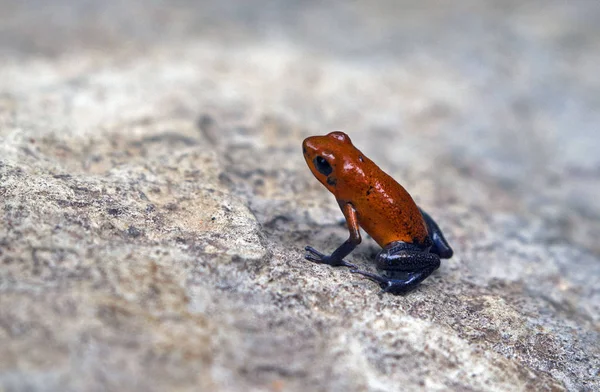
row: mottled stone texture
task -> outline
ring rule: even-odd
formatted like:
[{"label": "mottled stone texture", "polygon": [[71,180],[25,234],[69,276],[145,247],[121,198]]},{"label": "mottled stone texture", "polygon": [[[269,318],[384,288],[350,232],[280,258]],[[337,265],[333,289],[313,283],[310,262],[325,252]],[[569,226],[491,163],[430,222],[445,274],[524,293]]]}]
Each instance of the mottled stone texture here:
[{"label": "mottled stone texture", "polygon": [[[600,65],[600,3],[593,1],[336,2],[243,0],[218,2],[168,1],[0,0],[0,386],[2,391],[461,391],[600,390]],[[306,169],[299,146],[304,137],[345,129],[364,153],[399,180],[441,225],[456,253],[414,292],[406,296],[378,295],[378,286],[346,271],[303,261],[305,244],[330,252],[347,237],[336,202]],[[366,269],[378,247],[368,238],[349,259]]]}]

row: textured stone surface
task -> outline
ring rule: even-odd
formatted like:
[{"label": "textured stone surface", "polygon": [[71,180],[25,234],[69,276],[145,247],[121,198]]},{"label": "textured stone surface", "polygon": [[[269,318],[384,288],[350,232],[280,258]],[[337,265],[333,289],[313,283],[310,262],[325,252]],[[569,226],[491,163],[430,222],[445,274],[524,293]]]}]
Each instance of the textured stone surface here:
[{"label": "textured stone surface", "polygon": [[[140,390],[301,391],[475,390],[480,391],[551,390],[591,391],[600,389],[600,153],[600,76],[600,6],[595,2],[524,2],[400,5],[396,2],[293,2],[257,0],[199,4],[188,2],[0,0],[0,348],[0,391]],[[305,244],[331,251],[347,237],[336,202],[306,169],[299,147],[303,137],[344,128],[361,150],[401,182],[441,225],[457,254],[408,296],[377,295],[378,287],[343,270],[311,264],[302,259]],[[368,270],[377,246],[368,238],[350,258]]]}]

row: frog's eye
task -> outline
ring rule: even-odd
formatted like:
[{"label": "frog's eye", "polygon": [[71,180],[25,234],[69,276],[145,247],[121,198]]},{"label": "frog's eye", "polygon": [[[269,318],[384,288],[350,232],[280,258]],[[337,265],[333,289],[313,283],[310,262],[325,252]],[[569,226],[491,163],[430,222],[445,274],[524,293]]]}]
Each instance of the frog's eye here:
[{"label": "frog's eye", "polygon": [[319,156],[318,156],[314,158],[313,162],[317,170],[322,174],[326,176],[327,176],[332,173],[333,170],[330,164],[323,157]]}]

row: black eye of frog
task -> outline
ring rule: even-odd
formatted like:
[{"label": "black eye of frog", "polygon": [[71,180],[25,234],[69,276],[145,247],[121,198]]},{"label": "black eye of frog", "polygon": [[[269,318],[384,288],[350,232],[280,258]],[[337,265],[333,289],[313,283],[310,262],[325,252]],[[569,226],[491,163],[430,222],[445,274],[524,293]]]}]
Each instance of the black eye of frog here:
[{"label": "black eye of frog", "polygon": [[330,164],[324,158],[320,156],[317,156],[313,161],[316,168],[320,173],[326,176],[330,175],[331,174],[333,169],[332,168]]}]

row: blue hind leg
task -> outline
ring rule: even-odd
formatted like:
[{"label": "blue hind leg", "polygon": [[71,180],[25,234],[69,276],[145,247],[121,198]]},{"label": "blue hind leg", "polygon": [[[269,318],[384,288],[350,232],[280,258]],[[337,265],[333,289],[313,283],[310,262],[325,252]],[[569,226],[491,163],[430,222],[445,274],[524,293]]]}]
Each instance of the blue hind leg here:
[{"label": "blue hind leg", "polygon": [[453,253],[452,249],[445,238],[441,230],[437,224],[430,215],[426,213],[423,209],[420,209],[422,215],[427,225],[430,236],[433,242],[433,246],[431,247],[430,252],[437,254],[441,258],[448,259],[452,257]]},{"label": "blue hind leg", "polygon": [[387,245],[378,255],[376,260],[377,268],[383,271],[384,275],[379,275],[356,269],[350,271],[359,274],[379,284],[383,292],[389,292],[395,294],[403,294],[409,292],[415,288],[434,271],[440,266],[440,256],[434,253],[430,253],[416,245],[398,241]]}]

